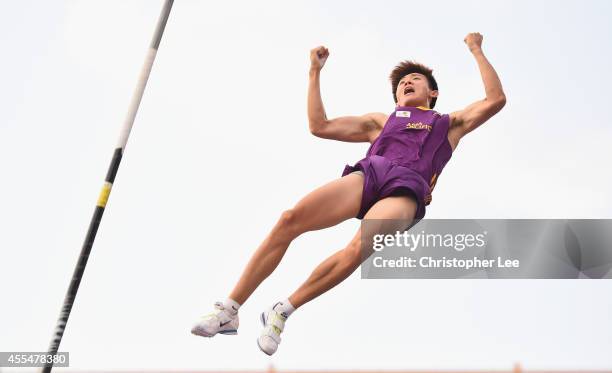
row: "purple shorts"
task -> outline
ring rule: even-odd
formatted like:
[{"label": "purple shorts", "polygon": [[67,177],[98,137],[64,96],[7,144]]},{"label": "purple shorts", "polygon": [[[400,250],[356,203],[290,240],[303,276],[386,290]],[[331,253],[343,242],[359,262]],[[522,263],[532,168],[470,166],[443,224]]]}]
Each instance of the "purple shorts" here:
[{"label": "purple shorts", "polygon": [[429,187],[421,175],[410,168],[395,164],[381,156],[373,155],[360,161],[354,166],[347,165],[344,170],[342,176],[349,174],[356,171],[362,171],[364,174],[364,182],[361,205],[357,218],[362,220],[367,211],[378,201],[389,196],[406,195],[411,196],[417,201],[417,209],[415,219],[422,219],[425,214],[425,197],[429,192]]}]

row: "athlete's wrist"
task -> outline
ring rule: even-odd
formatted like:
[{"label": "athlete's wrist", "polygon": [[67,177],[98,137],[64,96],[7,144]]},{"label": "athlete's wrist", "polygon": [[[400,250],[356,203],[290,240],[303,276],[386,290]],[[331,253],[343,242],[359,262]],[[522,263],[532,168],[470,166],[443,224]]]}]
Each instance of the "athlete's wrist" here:
[{"label": "athlete's wrist", "polygon": [[315,77],[320,75],[321,69],[322,68],[313,67],[311,66],[309,70],[309,76],[311,77]]},{"label": "athlete's wrist", "polygon": [[483,50],[482,51],[481,47],[473,47],[475,48],[470,48],[470,52],[475,56],[480,55],[484,55]]}]

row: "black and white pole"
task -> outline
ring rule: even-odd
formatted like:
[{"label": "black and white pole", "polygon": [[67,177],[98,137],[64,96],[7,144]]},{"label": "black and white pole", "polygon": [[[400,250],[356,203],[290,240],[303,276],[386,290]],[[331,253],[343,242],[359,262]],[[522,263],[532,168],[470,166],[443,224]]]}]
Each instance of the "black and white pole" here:
[{"label": "black and white pole", "polygon": [[[125,148],[150,74],[162,36],[173,4],[173,0],[165,0],[164,6],[158,21],[152,41],[148,50],[144,64],[124,122],[118,142],[113,154],[112,160],[107,172],[106,177],[95,208],[82,248],[79,258],[72,277],[48,351],[48,355],[55,355],[58,351],[77,292],[102,218],[122,157]],[[53,366],[52,362],[43,368],[43,373],[50,373]]]}]

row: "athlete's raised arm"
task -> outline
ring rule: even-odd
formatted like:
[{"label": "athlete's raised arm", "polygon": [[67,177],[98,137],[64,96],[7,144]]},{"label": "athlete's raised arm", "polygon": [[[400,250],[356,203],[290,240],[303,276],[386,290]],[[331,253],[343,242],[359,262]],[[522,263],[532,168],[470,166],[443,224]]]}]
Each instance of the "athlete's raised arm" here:
[{"label": "athlete's raised arm", "polygon": [[462,110],[451,113],[451,127],[449,131],[449,141],[454,142],[453,147],[457,145],[459,139],[485,122],[502,109],[506,102],[506,98],[502,88],[501,82],[496,72],[485,56],[481,48],[483,36],[478,33],[470,33],[465,37],[464,41],[475,58],[482,77],[486,95],[484,99],[474,102]]},{"label": "athlete's raised arm", "polygon": [[328,49],[322,46],[320,46],[311,50],[310,55],[311,64],[309,74],[308,103],[308,112],[309,126],[311,133],[318,137],[349,142],[371,142],[376,138],[382,129],[387,118],[386,114],[380,113],[372,113],[359,116],[349,116],[332,119],[328,119],[325,111],[320,92],[320,73],[329,55]]}]

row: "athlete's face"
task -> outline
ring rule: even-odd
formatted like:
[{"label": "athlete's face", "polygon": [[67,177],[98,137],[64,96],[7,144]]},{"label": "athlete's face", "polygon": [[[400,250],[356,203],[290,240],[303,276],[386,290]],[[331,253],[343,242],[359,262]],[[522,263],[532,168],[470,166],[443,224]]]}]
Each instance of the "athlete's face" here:
[{"label": "athlete's face", "polygon": [[403,77],[400,81],[396,90],[397,104],[399,106],[424,106],[429,107],[429,100],[434,97],[438,97],[438,91],[430,89],[427,79],[424,75],[417,73],[412,73]]}]

